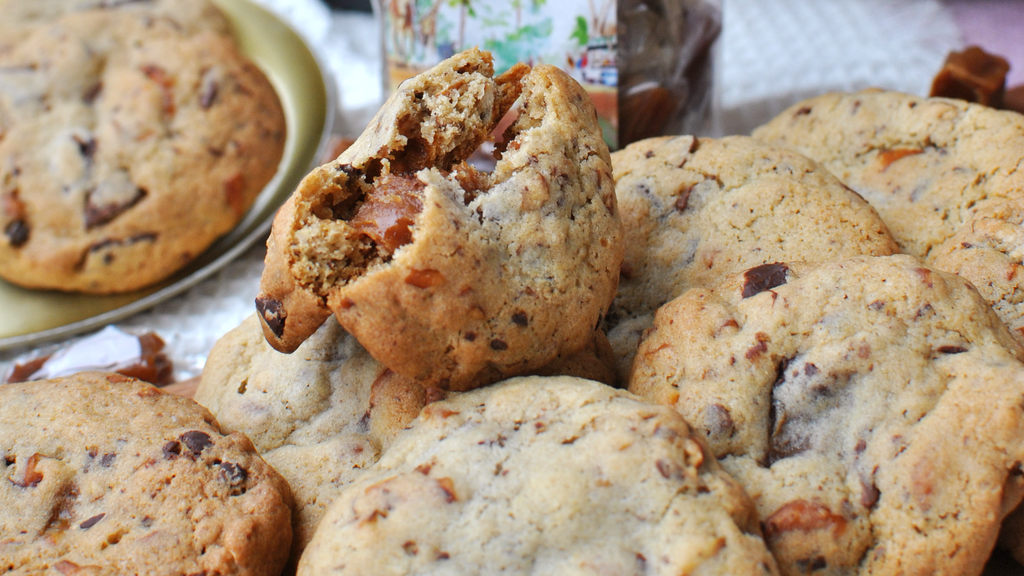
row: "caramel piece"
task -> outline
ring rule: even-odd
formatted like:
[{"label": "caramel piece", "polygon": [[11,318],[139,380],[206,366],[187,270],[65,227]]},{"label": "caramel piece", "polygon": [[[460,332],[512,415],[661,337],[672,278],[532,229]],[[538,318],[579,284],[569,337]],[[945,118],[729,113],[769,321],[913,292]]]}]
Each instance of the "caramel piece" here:
[{"label": "caramel piece", "polygon": [[962,52],[952,52],[948,55],[943,67],[933,80],[930,96],[938,96],[956,98],[998,108],[1002,106],[1006,75],[1009,69],[1009,63],[1003,58],[986,52],[977,46],[970,46]]},{"label": "caramel piece", "polygon": [[1009,110],[1024,114],[1024,84],[1005,90],[1003,101],[1003,108]]},{"label": "caramel piece", "polygon": [[895,162],[906,157],[922,153],[924,150],[913,148],[894,148],[880,151],[878,157],[882,167],[882,171],[886,170]]},{"label": "caramel piece", "polygon": [[382,176],[375,184],[375,191],[367,197],[348,223],[376,243],[381,250],[392,255],[398,248],[412,241],[412,227],[415,222],[415,217],[422,209],[422,191],[426,185],[412,175],[391,175]]}]

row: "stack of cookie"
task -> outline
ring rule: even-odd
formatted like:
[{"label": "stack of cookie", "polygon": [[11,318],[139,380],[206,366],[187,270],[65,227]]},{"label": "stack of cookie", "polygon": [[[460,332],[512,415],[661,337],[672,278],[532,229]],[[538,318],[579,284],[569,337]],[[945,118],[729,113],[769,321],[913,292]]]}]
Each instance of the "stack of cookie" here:
[{"label": "stack of cookie", "polygon": [[0,277],[24,287],[104,294],[132,291],[159,281],[183,267],[239,222],[276,170],[285,146],[285,118],[275,91],[260,70],[239,53],[225,17],[207,0],[154,0],[139,2],[103,0],[0,1],[0,208]]},{"label": "stack of cookie", "polygon": [[[999,538],[1000,526],[1024,496],[1024,348],[997,299],[973,286],[989,273],[994,291],[1012,268],[985,268],[995,257],[1018,258],[1005,228],[1016,225],[1022,117],[947,101],[872,92],[804,103],[751,136],[710,139],[681,136],[641,141],[611,155],[602,142],[593,107],[578,85],[555,68],[518,66],[495,78],[490,55],[471,49],[404,83],[352,147],[308,176],[275,219],[256,314],[219,341],[210,355],[195,399],[211,411],[207,428],[173,415],[148,444],[133,449],[132,471],[186,463],[217,472],[203,498],[238,498],[258,489],[243,482],[274,476],[256,455],[217,452],[242,437],[287,481],[295,506],[273,541],[273,568],[303,574],[537,573],[604,574],[978,574]],[[39,438],[1,446],[12,481],[0,500],[33,496],[39,462],[81,463],[59,503],[28,513],[51,519],[0,543],[9,570],[31,570],[23,556],[66,573],[87,566],[115,566],[114,546],[66,540],[68,527],[89,531],[103,522],[134,527],[124,508],[82,498],[86,477],[131,441],[119,430],[111,448],[86,449],[76,427],[75,440],[56,449]],[[247,573],[251,554],[229,530],[198,529],[198,505],[184,506],[195,530],[189,568]],[[520,113],[496,145],[498,165],[488,174],[464,163],[518,98]],[[68,419],[34,405],[6,418],[65,426]],[[996,138],[1000,159],[984,159],[967,144]],[[130,386],[122,389],[132,402],[162,395]],[[1011,515],[1003,542],[1019,553],[1019,543]],[[249,543],[265,532],[254,516]],[[971,266],[941,265],[950,254]]]}]

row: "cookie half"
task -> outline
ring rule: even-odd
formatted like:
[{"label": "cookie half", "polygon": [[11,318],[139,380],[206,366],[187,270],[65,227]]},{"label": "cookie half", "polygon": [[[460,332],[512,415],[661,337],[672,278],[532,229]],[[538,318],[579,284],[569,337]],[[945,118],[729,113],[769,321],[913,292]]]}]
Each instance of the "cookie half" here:
[{"label": "cookie half", "polygon": [[[43,14],[13,14],[28,22],[14,34],[5,25],[0,32],[0,276],[24,287],[106,294],[131,291],[156,282],[179,270],[238,223],[276,170],[284,149],[285,126],[282,108],[268,79],[238,51],[222,16],[205,0],[181,2],[173,16],[167,2],[87,5],[50,16],[51,2],[36,6]],[[211,20],[183,24],[179,17],[189,14]]]},{"label": "cookie half", "polygon": [[674,411],[640,401],[631,395],[590,381],[564,377],[514,379],[428,406],[408,430],[399,435],[372,472],[345,489],[327,513],[300,563],[299,574],[414,574],[440,571],[453,573],[562,574],[627,573],[775,574],[775,563],[764,547],[751,503]]},{"label": "cookie half", "polygon": [[150,385],[120,375],[91,372],[54,380],[0,386],[0,567],[8,574],[37,574],[47,572],[70,574],[188,574],[205,573],[276,576],[285,564],[291,541],[291,494],[285,481],[257,455],[250,441],[243,434],[223,434],[212,415],[195,402],[164,393]]},{"label": "cookie half", "polygon": [[734,276],[713,289],[693,289],[658,310],[654,327],[639,349],[629,390],[659,403],[675,407],[709,444],[710,450],[755,499],[768,543],[785,575],[823,570],[838,573],[979,574],[996,541],[1000,521],[1021,499],[1020,463],[1024,461],[1023,350],[972,286],[957,276],[928,269],[909,255],[884,257],[861,257],[817,265],[796,263],[766,265]]},{"label": "cookie half", "polygon": [[[492,80],[490,55],[471,49],[404,83],[355,144],[334,161],[309,174],[275,220],[264,283],[257,303],[270,342],[281,350],[288,350],[324,317],[316,308],[325,304],[371,354],[395,372],[434,387],[461,391],[532,370],[579,351],[590,341],[615,292],[622,246],[608,154],[589,98],[577,83],[554,67],[516,68]],[[500,159],[493,173],[478,172],[463,162],[519,94],[522,98],[518,118],[505,133]]]}]

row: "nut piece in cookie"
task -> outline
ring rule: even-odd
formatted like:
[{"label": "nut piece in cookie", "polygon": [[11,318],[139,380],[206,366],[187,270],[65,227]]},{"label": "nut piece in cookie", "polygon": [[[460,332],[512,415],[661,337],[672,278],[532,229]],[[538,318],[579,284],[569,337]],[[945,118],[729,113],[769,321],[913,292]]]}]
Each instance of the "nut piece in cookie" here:
[{"label": "nut piece in cookie", "polygon": [[195,402],[168,394],[137,380],[113,373],[85,372],[66,378],[0,386],[0,565],[5,573],[24,574],[62,573],[67,574],[206,574],[278,576],[288,557],[291,535],[292,496],[285,480],[260,458],[244,434],[224,434],[211,414]]},{"label": "nut piece in cookie", "polygon": [[[360,138],[335,161],[310,173],[276,218],[261,290],[264,330],[271,344],[284,352],[295,348],[325,317],[324,304],[372,355],[395,372],[436,388],[465,390],[544,366],[557,358],[572,355],[588,344],[615,292],[622,245],[607,148],[603,142],[592,104],[580,86],[555,67],[515,68],[493,80],[490,56],[471,49],[410,80],[390,99]],[[494,173],[477,172],[463,161],[487,135],[515,99],[522,95],[519,117],[505,133]]]},{"label": "nut piece in cookie", "polygon": [[691,290],[661,308],[636,357],[629,390],[658,403],[674,406],[705,440],[722,465],[755,499],[768,543],[784,574],[829,573],[860,574],[979,574],[996,541],[1001,519],[1021,500],[1019,468],[1024,458],[1024,351],[972,286],[958,276],[925,268],[913,257],[859,257],[822,264],[786,263],[740,273],[714,288]]},{"label": "nut piece in cookie", "polygon": [[677,413],[598,383],[569,377],[530,377],[513,379],[429,405],[362,478],[345,488],[331,505],[299,564],[299,575],[354,574],[403,574],[672,574],[769,575],[778,573],[761,537],[752,501],[724,471]]}]

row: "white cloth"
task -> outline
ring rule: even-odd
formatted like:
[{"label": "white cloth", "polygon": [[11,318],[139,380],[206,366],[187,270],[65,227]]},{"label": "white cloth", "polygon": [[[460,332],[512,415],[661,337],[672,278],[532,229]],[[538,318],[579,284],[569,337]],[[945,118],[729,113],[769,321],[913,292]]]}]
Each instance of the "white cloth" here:
[{"label": "white cloth", "polygon": [[723,12],[724,31],[719,73],[720,121],[724,134],[745,134],[800,100],[831,91],[853,91],[869,87],[878,87],[927,96],[933,77],[941,67],[949,51],[962,47],[961,34],[949,11],[936,0],[725,0]]}]

